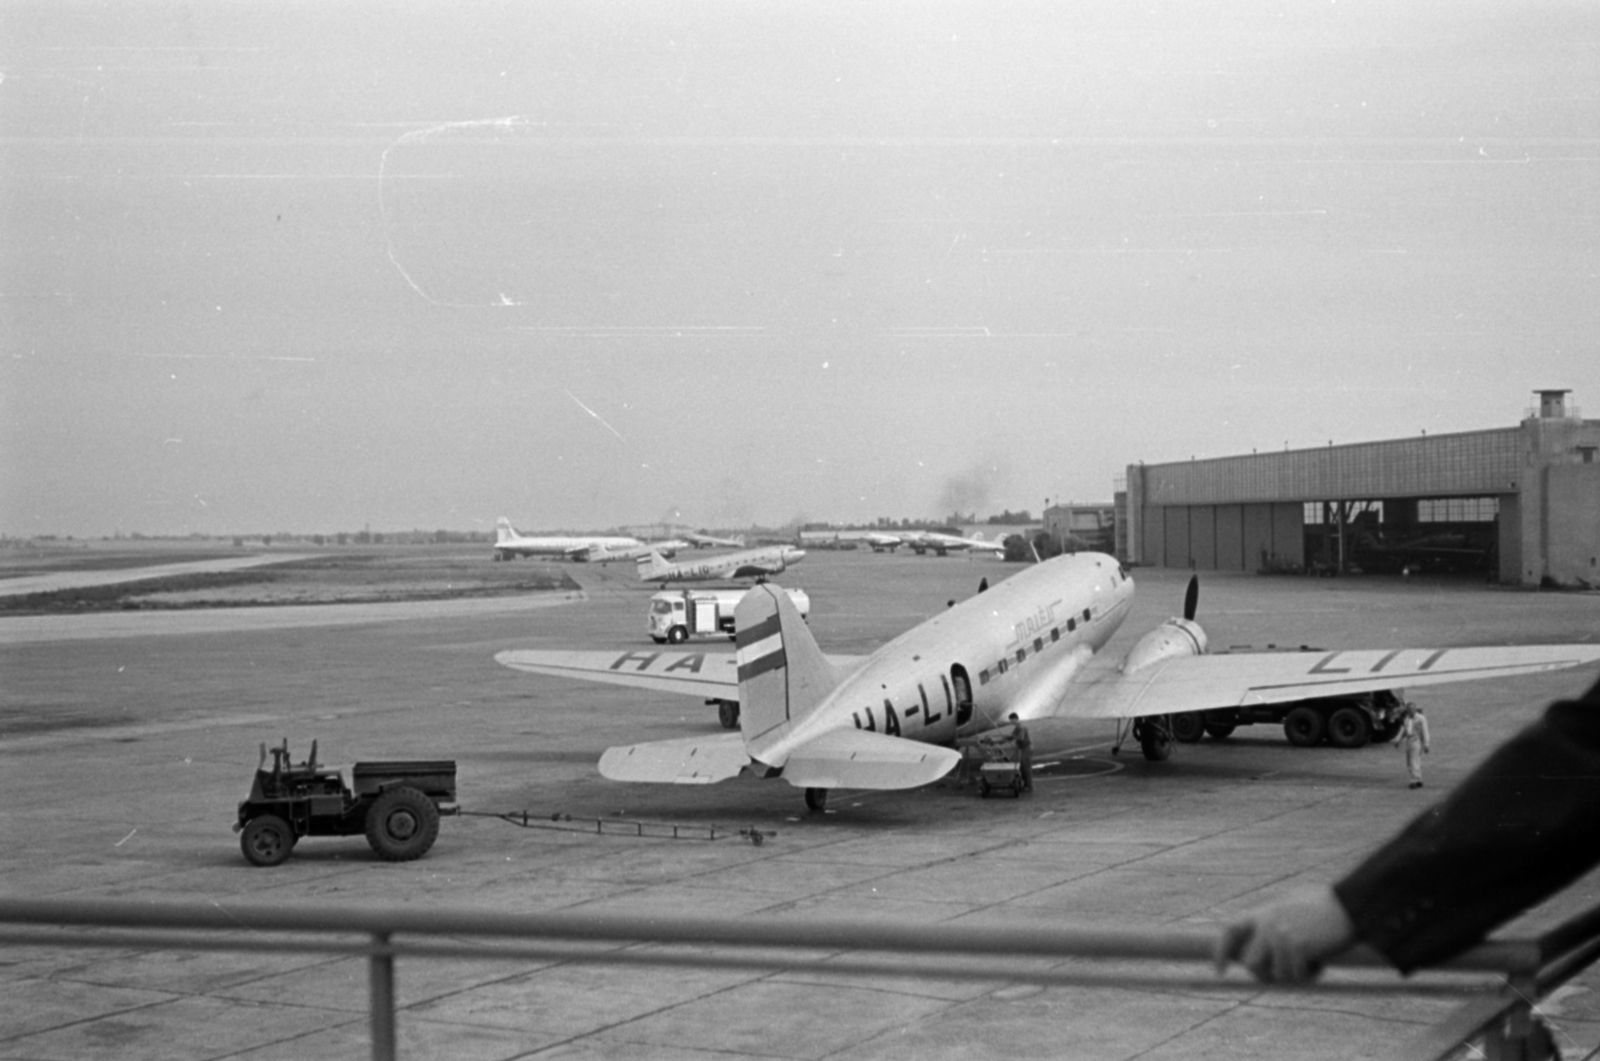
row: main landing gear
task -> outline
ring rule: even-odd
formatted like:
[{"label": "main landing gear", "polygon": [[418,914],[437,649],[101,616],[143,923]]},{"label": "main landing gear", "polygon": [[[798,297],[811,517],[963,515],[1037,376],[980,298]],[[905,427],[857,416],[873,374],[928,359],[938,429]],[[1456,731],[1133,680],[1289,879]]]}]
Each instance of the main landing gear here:
[{"label": "main landing gear", "polygon": [[1172,752],[1174,740],[1171,718],[1167,714],[1134,718],[1127,732],[1119,726],[1117,736],[1112,748],[1112,754],[1117,755],[1126,736],[1130,736],[1139,743],[1143,755],[1148,761],[1157,762],[1168,760]]},{"label": "main landing gear", "polygon": [[804,797],[807,809],[815,813],[821,813],[825,811],[828,789],[824,788],[805,788]]}]

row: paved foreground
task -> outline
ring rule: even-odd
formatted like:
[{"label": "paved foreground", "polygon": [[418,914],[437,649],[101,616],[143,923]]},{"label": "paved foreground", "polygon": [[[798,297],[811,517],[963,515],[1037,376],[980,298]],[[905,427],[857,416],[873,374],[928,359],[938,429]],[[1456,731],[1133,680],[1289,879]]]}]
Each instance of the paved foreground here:
[{"label": "paved foreground", "polygon": [[[207,624],[1,644],[0,894],[42,896],[709,914],[752,918],[869,917],[934,923],[1152,925],[1214,923],[1300,882],[1328,879],[1460,779],[1497,741],[1594,676],[1586,671],[1417,691],[1435,729],[1426,790],[1411,792],[1392,748],[1296,750],[1265,726],[1180,749],[1165,765],[1109,754],[1110,726],[1061,723],[1037,726],[1041,781],[1029,800],[985,801],[954,785],[903,793],[834,793],[826,816],[806,816],[799,792],[780,782],[737,781],[710,787],[623,786],[600,779],[593,764],[606,745],[715,731],[713,711],[697,701],[530,677],[492,664],[503,647],[643,647],[647,589],[620,572],[576,569],[589,598],[560,607],[475,614],[380,613],[364,624],[249,627],[250,619],[219,612]],[[1447,1000],[1255,991],[1033,987],[987,983],[574,965],[411,961],[398,966],[401,1056],[411,1058],[586,1058],[1355,1057],[1379,1055],[1450,1010]],[[309,956],[0,948],[0,1058],[366,1058],[366,973],[362,960]],[[287,738],[299,759],[315,737],[325,761],[448,756],[458,759],[464,808],[594,820],[613,816],[776,832],[766,843],[647,840],[511,826],[490,816],[447,819],[428,858],[399,866],[376,861],[361,838],[305,840],[282,868],[250,868],[229,829],[262,743]],[[1530,594],[1473,585],[1215,576],[1205,581],[1199,614],[1215,645],[1270,642],[1345,647],[1591,640],[1600,635],[1600,596]],[[814,552],[782,581],[811,591],[813,630],[828,651],[862,652],[1011,568],[989,561]],[[1600,1043],[1600,974],[1587,973],[1548,1008],[1570,1057]],[[1181,604],[1184,573],[1140,570],[1136,610],[1108,651],[1118,652]],[[1516,926],[1530,931],[1600,899],[1600,877],[1592,876]]]}]

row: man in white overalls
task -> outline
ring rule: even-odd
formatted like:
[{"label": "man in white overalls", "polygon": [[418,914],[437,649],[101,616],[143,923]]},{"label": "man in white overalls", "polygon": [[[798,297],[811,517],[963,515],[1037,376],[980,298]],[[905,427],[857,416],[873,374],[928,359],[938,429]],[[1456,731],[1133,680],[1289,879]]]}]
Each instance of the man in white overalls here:
[{"label": "man in white overalls", "polygon": [[1422,756],[1430,751],[1430,739],[1427,721],[1422,711],[1414,703],[1408,702],[1404,706],[1400,731],[1392,743],[1397,746],[1403,746],[1410,781],[1409,788],[1414,789],[1423,787],[1421,762]]}]

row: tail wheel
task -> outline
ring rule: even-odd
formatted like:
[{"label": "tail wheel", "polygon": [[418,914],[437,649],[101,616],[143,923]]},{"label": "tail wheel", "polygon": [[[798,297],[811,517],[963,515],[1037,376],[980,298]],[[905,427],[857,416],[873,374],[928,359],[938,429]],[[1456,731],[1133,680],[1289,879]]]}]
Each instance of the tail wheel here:
[{"label": "tail wheel", "polygon": [[804,794],[805,802],[808,809],[813,812],[820,813],[825,810],[828,792],[827,788],[806,788]]},{"label": "tail wheel", "polygon": [[1202,737],[1206,729],[1203,717],[1199,712],[1178,712],[1171,716],[1171,729],[1172,737],[1179,742],[1188,743],[1198,742]]},{"label": "tail wheel", "polygon": [[1321,712],[1311,707],[1304,706],[1293,709],[1286,717],[1283,724],[1286,736],[1290,743],[1302,747],[1311,747],[1321,742],[1326,733],[1326,720]]},{"label": "tail wheel", "polygon": [[401,785],[384,793],[374,802],[367,815],[365,832],[370,845],[379,858],[389,861],[407,861],[419,858],[431,848],[437,836],[439,825],[438,810],[431,800],[418,789]]},{"label": "tail wheel", "polygon": [[1338,710],[1329,718],[1327,733],[1330,743],[1341,748],[1359,748],[1365,746],[1372,737],[1368,714],[1356,707],[1346,707]]},{"label": "tail wheel", "polygon": [[254,865],[265,867],[278,865],[285,861],[291,853],[296,839],[291,827],[282,819],[273,815],[263,815],[251,819],[245,826],[241,835],[241,849],[245,858]]},{"label": "tail wheel", "polygon": [[739,729],[740,711],[740,706],[736,701],[720,700],[717,704],[719,721],[724,729]]}]

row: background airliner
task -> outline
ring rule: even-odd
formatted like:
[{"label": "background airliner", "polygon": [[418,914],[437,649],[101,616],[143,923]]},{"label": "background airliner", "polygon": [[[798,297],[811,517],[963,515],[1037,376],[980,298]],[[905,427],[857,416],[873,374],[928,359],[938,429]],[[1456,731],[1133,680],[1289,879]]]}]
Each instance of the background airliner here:
[{"label": "background airliner", "polygon": [[496,542],[494,546],[494,560],[499,561],[510,560],[520,556],[549,556],[573,559],[590,550],[619,550],[642,545],[638,539],[626,536],[527,536],[519,534],[506,517],[500,517],[496,526]]},{"label": "background airliner", "polygon": [[706,581],[743,578],[760,578],[779,573],[806,556],[805,551],[792,546],[782,545],[753,549],[710,557],[703,560],[689,560],[670,564],[657,553],[651,551],[635,562],[639,580],[660,582],[689,581]]}]

